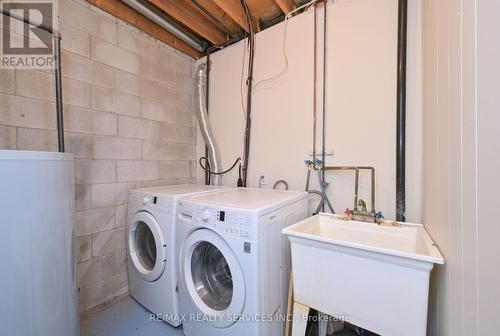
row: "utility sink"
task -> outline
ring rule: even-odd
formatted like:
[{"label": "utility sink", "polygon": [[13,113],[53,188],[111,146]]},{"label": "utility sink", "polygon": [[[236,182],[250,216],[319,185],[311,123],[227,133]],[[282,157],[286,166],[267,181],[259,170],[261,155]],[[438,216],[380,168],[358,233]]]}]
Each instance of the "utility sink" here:
[{"label": "utility sink", "polygon": [[283,233],[290,237],[294,286],[294,301],[298,302],[327,314],[343,318],[350,323],[382,335],[409,335],[413,336],[426,335],[430,272],[435,264],[443,264],[444,260],[424,226],[420,224],[400,223],[385,221],[379,224],[347,220],[343,220],[342,216],[327,214],[319,214],[284,229]]}]

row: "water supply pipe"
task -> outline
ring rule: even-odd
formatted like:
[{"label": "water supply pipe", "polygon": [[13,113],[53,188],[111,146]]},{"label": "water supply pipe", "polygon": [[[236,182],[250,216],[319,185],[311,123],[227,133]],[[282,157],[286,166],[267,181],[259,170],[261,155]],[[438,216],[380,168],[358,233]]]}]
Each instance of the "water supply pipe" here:
[{"label": "water supply pipe", "polygon": [[58,147],[59,152],[65,152],[64,129],[63,106],[62,82],[61,69],[61,45],[60,47],[61,37],[59,31],[55,30],[51,25],[47,26],[39,23],[30,21],[29,17],[24,17],[26,16],[16,14],[16,12],[3,9],[5,8],[0,8],[1,14],[23,22],[28,25],[34,26],[51,34],[53,38],[54,48],[55,72],[54,70],[56,95],[56,115],[57,125]]},{"label": "water supply pipe", "polygon": [[53,37],[55,52],[55,60],[56,64],[55,73],[56,107],[57,113],[57,125],[58,147],[59,152],[65,152],[64,127],[63,104],[62,81],[61,50],[61,44],[60,46],[61,38],[59,32],[55,32],[57,33],[53,33]]},{"label": "water supply pipe", "polygon": [[208,158],[211,171],[215,173],[211,177],[211,185],[221,185],[221,176],[216,173],[221,173],[220,164],[220,160],[217,146],[209,122],[206,103],[207,67],[205,63],[199,65],[196,74],[196,91],[197,113],[197,117],[201,133],[205,141],[208,151]]},{"label": "water supply pipe", "polygon": [[359,190],[359,174],[361,170],[371,170],[371,213],[376,213],[375,206],[375,168],[370,166],[321,166],[314,169],[320,169],[324,171],[355,171],[355,178],[354,205],[353,210],[358,210]]},{"label": "water supply pipe", "polygon": [[[324,1],[323,4],[324,8],[323,9],[323,63],[323,83],[322,112],[322,157],[321,159],[324,165],[326,165],[326,107],[327,101],[326,101],[327,69],[327,55],[328,51],[327,46],[328,46],[327,41],[328,23],[327,19],[328,15],[327,5],[327,1]],[[325,171],[321,169],[321,180],[324,187],[325,181]],[[322,209],[324,212],[324,205]]]},{"label": "water supply pipe", "polygon": [[329,207],[331,213],[335,213],[334,209],[329,199],[322,181],[322,170],[315,169],[318,175],[318,181],[320,185],[320,191],[316,190],[309,190],[310,182],[311,172],[315,166],[320,166],[320,164],[316,164],[309,160],[306,160],[305,163],[308,169],[307,173],[305,191],[310,194],[314,194],[320,196],[320,201],[314,213],[315,214],[319,213],[323,209],[325,204]]}]

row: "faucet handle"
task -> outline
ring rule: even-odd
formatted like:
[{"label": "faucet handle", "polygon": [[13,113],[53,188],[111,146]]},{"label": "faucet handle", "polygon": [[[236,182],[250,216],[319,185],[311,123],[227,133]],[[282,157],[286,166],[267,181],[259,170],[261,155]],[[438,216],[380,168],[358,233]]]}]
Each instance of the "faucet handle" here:
[{"label": "faucet handle", "polygon": [[344,212],[344,215],[342,219],[348,221],[352,219],[352,214],[349,208],[346,208]]}]

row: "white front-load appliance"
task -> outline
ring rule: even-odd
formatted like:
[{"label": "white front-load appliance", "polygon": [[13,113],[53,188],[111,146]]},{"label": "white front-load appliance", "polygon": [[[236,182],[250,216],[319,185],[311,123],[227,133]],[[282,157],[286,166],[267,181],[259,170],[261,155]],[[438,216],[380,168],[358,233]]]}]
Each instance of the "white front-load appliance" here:
[{"label": "white front-load appliance", "polygon": [[179,311],[178,286],[178,247],[175,240],[176,221],[175,217],[177,202],[180,198],[192,195],[208,193],[223,190],[229,188],[203,185],[188,184],[152,188],[134,189],[129,192],[128,217],[127,225],[128,231],[128,273],[130,293],[132,297],[151,312],[156,314],[156,318],[161,319],[175,326],[179,326],[181,321],[178,315]]},{"label": "white front-load appliance", "polygon": [[242,188],[238,188],[211,194],[191,197],[178,201],[178,241],[182,243],[180,250],[180,309],[184,320],[183,327],[184,334],[188,336],[281,336],[284,332],[284,317],[286,313],[289,278],[290,256],[288,240],[280,233],[282,229],[307,217],[307,194],[303,192]]}]

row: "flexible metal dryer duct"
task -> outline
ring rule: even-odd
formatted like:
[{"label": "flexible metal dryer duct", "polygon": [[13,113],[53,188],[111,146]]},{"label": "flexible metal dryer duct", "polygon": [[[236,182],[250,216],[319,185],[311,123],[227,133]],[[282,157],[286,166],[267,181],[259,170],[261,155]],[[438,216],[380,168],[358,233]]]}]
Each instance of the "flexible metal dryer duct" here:
[{"label": "flexible metal dryer duct", "polygon": [[[217,173],[221,172],[220,167],[220,160],[217,147],[214,138],[209,122],[206,103],[206,94],[207,72],[206,64],[199,64],[196,75],[196,91],[197,113],[197,118],[200,126],[200,130],[205,141],[208,151],[208,158],[210,165],[210,171]],[[213,174],[211,178],[211,185],[221,185],[221,175]]]}]

